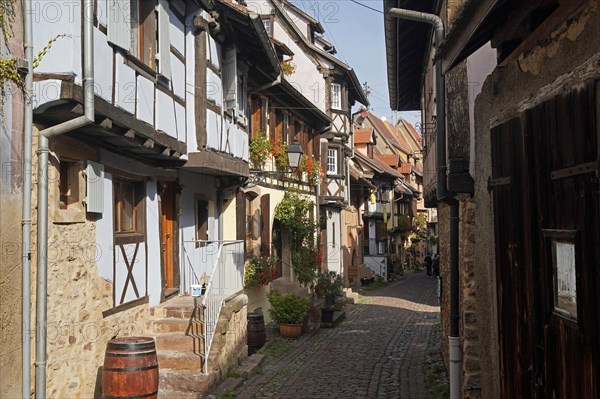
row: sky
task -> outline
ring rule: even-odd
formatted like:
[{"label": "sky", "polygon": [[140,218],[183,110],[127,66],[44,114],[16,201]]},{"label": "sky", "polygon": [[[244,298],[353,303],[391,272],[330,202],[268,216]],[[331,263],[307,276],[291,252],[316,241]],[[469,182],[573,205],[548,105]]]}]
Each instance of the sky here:
[{"label": "sky", "polygon": [[[359,81],[363,84],[367,82],[370,92],[369,99],[371,112],[380,118],[384,117],[389,121],[395,121],[395,114],[390,108],[389,101],[384,29],[383,22],[383,0],[289,0],[295,5],[320,21],[325,31],[324,37],[336,47],[337,52],[335,56],[352,67],[355,71]],[[420,112],[403,112],[398,114],[407,120],[417,128],[420,121]]]}]

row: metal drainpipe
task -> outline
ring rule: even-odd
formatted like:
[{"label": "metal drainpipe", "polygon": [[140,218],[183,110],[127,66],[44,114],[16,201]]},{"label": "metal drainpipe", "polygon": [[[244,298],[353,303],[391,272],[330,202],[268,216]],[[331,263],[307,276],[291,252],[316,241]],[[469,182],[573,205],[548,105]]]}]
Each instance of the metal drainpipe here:
[{"label": "metal drainpipe", "polygon": [[[459,212],[459,203],[447,189],[446,174],[446,144],[445,115],[445,81],[442,71],[441,60],[438,58],[435,64],[436,82],[436,100],[437,122],[436,142],[437,180],[437,199],[450,205],[450,325],[449,345],[450,379],[450,399],[461,399],[461,362],[459,324],[459,261],[458,254]],[[433,25],[435,30],[434,36],[437,51],[445,37],[443,21],[438,15],[397,8],[391,8],[386,11],[386,18],[398,18],[427,23]]]},{"label": "metal drainpipe", "polygon": [[[24,151],[23,160],[23,191],[22,214],[22,330],[22,398],[29,398],[31,389],[31,371],[30,367],[31,355],[30,325],[31,321],[31,284],[30,280],[31,260],[31,197],[32,179],[32,140],[33,118],[33,105],[31,97],[25,97],[25,103],[23,124],[24,132],[23,147]],[[28,68],[26,77],[24,94],[31,93],[33,85],[33,63],[31,1],[23,1],[24,44],[25,56]]]},{"label": "metal drainpipe", "polygon": [[[47,312],[48,222],[48,174],[49,138],[69,132],[94,122],[94,79],[93,56],[93,0],[83,0],[83,19],[82,23],[83,29],[83,79],[84,115],[48,128],[39,132],[38,145],[38,236],[37,250],[38,252],[37,269],[36,316],[36,354],[35,399],[46,399],[46,351],[47,339],[46,334]],[[31,0],[26,1],[30,7]]]}]

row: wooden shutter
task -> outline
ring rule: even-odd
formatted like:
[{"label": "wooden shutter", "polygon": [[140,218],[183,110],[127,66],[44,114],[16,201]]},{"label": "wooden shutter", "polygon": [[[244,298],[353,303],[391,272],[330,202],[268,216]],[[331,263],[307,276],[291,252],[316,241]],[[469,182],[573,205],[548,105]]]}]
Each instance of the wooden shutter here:
[{"label": "wooden shutter", "polygon": [[235,46],[226,50],[222,67],[223,78],[222,76],[223,93],[224,109],[235,109],[237,100],[236,96],[237,84],[237,75],[236,52]]},{"label": "wooden shutter", "polygon": [[261,197],[261,243],[260,250],[261,256],[269,256],[270,254],[271,238],[270,219],[270,194],[266,194]]},{"label": "wooden shutter", "polygon": [[242,191],[238,190],[236,197],[236,239],[244,241],[246,240],[246,197]]},{"label": "wooden shutter", "polygon": [[131,27],[131,7],[130,0],[109,0],[107,35],[108,39],[108,42],[127,51],[131,51],[132,32]]},{"label": "wooden shutter", "polygon": [[253,138],[256,136],[257,132],[261,130],[261,99],[256,97],[251,97],[251,110],[250,133],[250,137]]},{"label": "wooden shutter", "polygon": [[100,213],[104,212],[103,202],[104,190],[103,192],[104,182],[104,165],[92,161],[88,161],[86,172],[86,207],[87,212]]},{"label": "wooden shutter", "polygon": [[269,111],[269,136],[272,142],[276,139],[276,115],[274,109],[273,104],[270,104]]},{"label": "wooden shutter", "polygon": [[167,11],[168,3],[164,0],[160,0],[158,6],[158,51],[157,58],[159,61],[159,68],[158,72],[167,79],[171,80],[172,74],[171,76],[170,36],[169,32],[170,26],[169,16]]}]

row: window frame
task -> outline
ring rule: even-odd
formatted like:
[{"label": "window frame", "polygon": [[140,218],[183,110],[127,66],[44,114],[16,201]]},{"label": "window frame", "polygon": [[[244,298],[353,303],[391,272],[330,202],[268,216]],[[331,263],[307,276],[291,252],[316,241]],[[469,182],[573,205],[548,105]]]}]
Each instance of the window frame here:
[{"label": "window frame", "polygon": [[[326,176],[341,176],[340,169],[340,148],[328,146],[327,148],[326,163]],[[335,171],[330,171],[330,160],[335,160]],[[332,156],[331,152],[334,152],[334,155]]]},{"label": "window frame", "polygon": [[[332,82],[331,84],[330,95],[330,107],[332,110],[336,110],[341,111],[342,109],[343,104],[342,99],[342,84],[338,82]],[[339,89],[337,93],[337,101],[334,101],[334,95],[336,91],[335,88]]]},{"label": "window frame", "polygon": [[[547,252],[549,263],[550,272],[552,277],[552,285],[551,289],[552,297],[552,313],[557,316],[575,323],[579,321],[578,313],[579,309],[577,296],[579,291],[578,287],[579,279],[577,267],[578,265],[578,253],[581,249],[577,238],[578,235],[576,230],[564,230],[544,229],[542,232],[545,239],[545,242],[548,247]],[[575,277],[573,284],[574,292],[574,302],[575,308],[573,312],[560,305],[558,298],[558,282],[559,278],[557,269],[556,248],[555,243],[564,243],[573,245],[573,268],[572,272]]]},{"label": "window frame", "polygon": [[[113,232],[116,244],[120,244],[141,242],[145,241],[146,229],[146,216],[145,212],[146,184],[145,180],[135,180],[119,177],[113,179],[113,191],[112,195],[113,209]],[[129,231],[118,230],[116,225],[120,223],[119,217],[122,221],[122,198],[120,198],[122,190],[125,185],[131,186],[133,190],[132,205],[132,225],[133,229]],[[119,224],[118,228],[121,229],[123,226]]]}]

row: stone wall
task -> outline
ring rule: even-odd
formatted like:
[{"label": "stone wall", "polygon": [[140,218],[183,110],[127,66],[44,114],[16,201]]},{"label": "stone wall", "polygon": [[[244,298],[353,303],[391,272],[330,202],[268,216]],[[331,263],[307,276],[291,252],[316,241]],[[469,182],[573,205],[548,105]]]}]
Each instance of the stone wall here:
[{"label": "stone wall", "polygon": [[481,398],[479,330],[478,318],[479,312],[477,305],[477,286],[474,278],[475,272],[474,252],[475,236],[475,203],[471,197],[460,201],[460,228],[459,232],[460,276],[459,288],[461,309],[460,310],[460,331],[462,350],[462,384],[465,398]]},{"label": "stone wall", "polygon": [[229,369],[239,364],[243,358],[247,357],[247,332],[248,296],[241,294],[226,302],[220,314],[209,358],[209,369],[218,371],[223,378]]},{"label": "stone wall", "polygon": [[449,313],[450,307],[449,274],[450,262],[449,264],[450,250],[450,244],[449,240],[450,232],[449,218],[450,214],[450,207],[445,204],[438,204],[438,249],[440,257],[440,300],[441,314],[442,334],[441,345],[442,353],[446,361],[447,368],[448,366],[448,338],[450,331],[450,324]]},{"label": "stone wall", "polygon": [[[93,214],[87,214],[84,222],[78,223],[57,224],[50,218],[48,229],[47,323],[45,327],[47,340],[47,397],[52,398],[90,398],[99,396],[101,380],[100,368],[103,364],[107,341],[116,336],[131,336],[147,334],[150,315],[148,306],[144,304],[104,317],[102,312],[113,308],[113,285],[99,276],[96,262],[100,256],[112,256],[111,248],[96,248],[96,223]],[[52,160],[57,155],[51,151],[49,170],[49,202],[56,201],[54,186],[58,183],[56,165]],[[35,249],[37,225],[37,179],[34,175],[33,212],[32,240]],[[32,264],[32,309],[35,314],[35,299],[37,257],[33,255]],[[93,150],[79,143],[78,148],[83,153]],[[37,129],[34,129],[34,155],[37,142]],[[35,353],[36,337],[32,337],[32,352]],[[62,154],[76,157],[76,153]],[[34,158],[34,171],[38,169]]]}]

